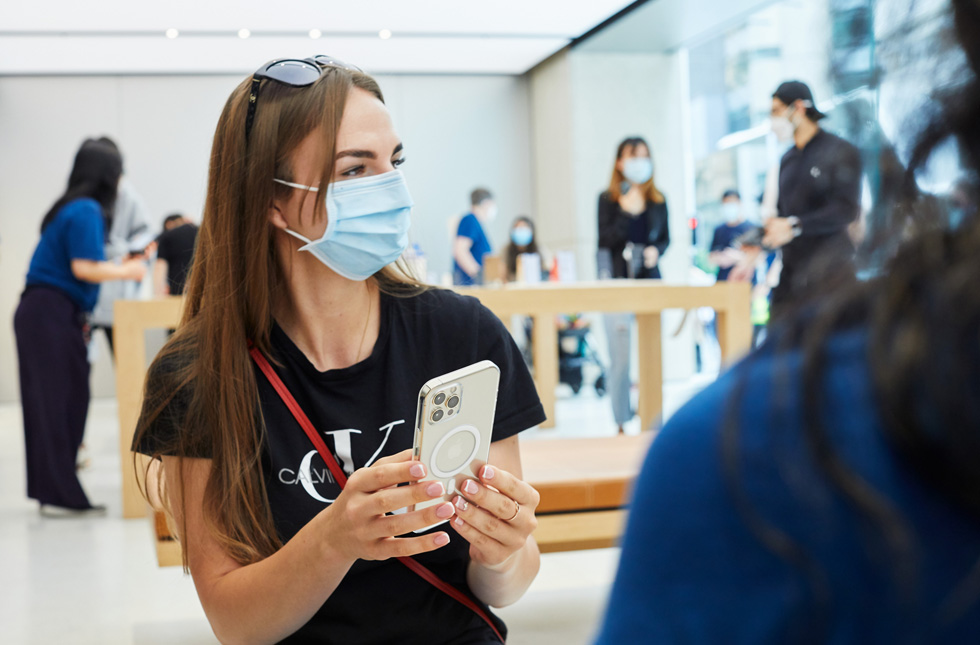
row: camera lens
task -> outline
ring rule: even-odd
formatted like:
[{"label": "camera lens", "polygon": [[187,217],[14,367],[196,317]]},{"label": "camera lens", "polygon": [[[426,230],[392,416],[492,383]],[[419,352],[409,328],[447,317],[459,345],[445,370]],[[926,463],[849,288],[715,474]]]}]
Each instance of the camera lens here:
[{"label": "camera lens", "polygon": [[454,408],[459,405],[459,397],[454,395],[454,396],[450,397],[447,404],[449,408]]},{"label": "camera lens", "polygon": [[442,405],[446,398],[446,394],[441,392],[436,394],[433,400],[436,405]]},{"label": "camera lens", "polygon": [[444,412],[440,409],[436,409],[431,415],[431,419],[434,423],[439,421],[443,418]]}]

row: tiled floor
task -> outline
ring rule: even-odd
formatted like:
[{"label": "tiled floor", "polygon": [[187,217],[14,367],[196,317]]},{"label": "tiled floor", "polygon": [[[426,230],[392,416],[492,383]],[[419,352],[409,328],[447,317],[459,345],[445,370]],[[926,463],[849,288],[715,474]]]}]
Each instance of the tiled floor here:
[{"label": "tiled floor", "polygon": [[[189,645],[215,643],[190,578],[176,568],[161,569],[156,566],[149,521],[121,519],[120,478],[115,400],[96,400],[90,410],[86,439],[92,462],[81,478],[92,501],[109,504],[109,517],[78,520],[41,519],[36,503],[24,497],[24,458],[20,407],[15,404],[0,405],[0,645],[61,643],[111,645],[180,643]],[[618,556],[616,549],[544,555],[540,574],[523,600],[500,612],[511,628],[511,645],[570,645],[589,642],[602,612]],[[614,433],[609,404],[587,389],[575,398],[566,389],[558,403],[556,429],[535,429],[526,433],[527,440]],[[665,386],[665,412],[670,413],[711,379],[699,377],[683,383]],[[639,432],[636,420],[626,430]]]}]

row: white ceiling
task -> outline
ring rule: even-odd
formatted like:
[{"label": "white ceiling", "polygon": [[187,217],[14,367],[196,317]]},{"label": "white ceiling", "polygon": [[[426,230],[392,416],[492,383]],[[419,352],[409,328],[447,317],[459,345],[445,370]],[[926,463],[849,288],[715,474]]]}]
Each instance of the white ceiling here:
[{"label": "white ceiling", "polygon": [[[521,74],[631,3],[627,0],[308,0],[257,1],[253,0],[170,0],[162,2],[115,0],[24,2],[14,0],[0,2],[0,75],[67,74],[248,74],[268,59],[325,53],[353,63],[373,73],[474,73]],[[240,29],[248,29],[252,35],[244,40],[237,35]],[[175,28],[180,35],[170,40],[164,32]],[[319,39],[309,37],[310,30],[323,32]],[[379,36],[383,29],[392,32],[387,40]]]},{"label": "white ceiling", "polygon": [[596,52],[641,53],[669,51],[684,46],[691,46],[744,21],[746,17],[777,0],[654,0],[636,8],[625,17],[580,44],[581,50]]}]

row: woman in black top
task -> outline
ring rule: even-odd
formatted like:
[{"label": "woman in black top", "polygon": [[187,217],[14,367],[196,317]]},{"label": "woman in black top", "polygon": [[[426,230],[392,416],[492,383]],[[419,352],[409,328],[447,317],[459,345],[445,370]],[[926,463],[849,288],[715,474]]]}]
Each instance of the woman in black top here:
[{"label": "woman in black top", "polygon": [[[619,143],[609,189],[600,195],[598,206],[599,278],[637,278],[660,279],[659,261],[669,244],[668,212],[665,198],[655,185],[649,145],[641,137],[630,137]],[[609,374],[608,389],[619,434],[624,434],[624,424],[634,416],[631,406],[629,370],[632,315],[628,313],[610,313],[604,315],[611,364]]]},{"label": "woman in black top", "polygon": [[655,185],[650,149],[644,139],[632,136],[619,144],[609,189],[600,195],[598,206],[598,244],[601,255],[608,251],[611,257],[611,278],[645,278],[660,279],[659,261],[669,244],[668,212],[665,198]]},{"label": "woman in black top", "polygon": [[[138,451],[162,459],[165,493],[200,600],[218,639],[225,642],[358,643],[491,643],[507,629],[487,608],[512,603],[522,595],[537,573],[540,557],[533,537],[538,494],[522,478],[517,433],[544,420],[543,411],[520,355],[503,324],[475,300],[412,282],[395,262],[407,246],[411,199],[399,169],[405,154],[375,80],[328,57],[269,62],[235,88],[219,120],[213,146],[208,192],[180,327],[151,366],[135,446]],[[486,358],[500,366],[500,387],[488,464],[442,503],[411,512],[408,507],[444,495],[442,482],[419,483],[426,469],[412,457],[417,396],[426,380]],[[460,593],[452,597],[416,574],[420,564]],[[318,449],[295,415],[297,406],[308,418]],[[295,398],[296,408],[288,406],[276,380]]]}]

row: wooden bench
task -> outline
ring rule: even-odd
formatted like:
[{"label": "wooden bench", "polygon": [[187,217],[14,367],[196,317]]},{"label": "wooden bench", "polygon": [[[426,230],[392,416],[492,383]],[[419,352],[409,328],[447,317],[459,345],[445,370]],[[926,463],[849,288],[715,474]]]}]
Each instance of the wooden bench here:
[{"label": "wooden bench", "polygon": [[[612,547],[616,544],[625,523],[626,507],[632,486],[654,433],[644,433],[637,436],[618,436],[602,438],[564,439],[541,439],[521,442],[522,461],[526,480],[540,492],[541,500],[537,511],[538,527],[534,534],[542,553]],[[152,513],[159,567],[181,565],[180,547],[171,534],[162,513]]]}]

